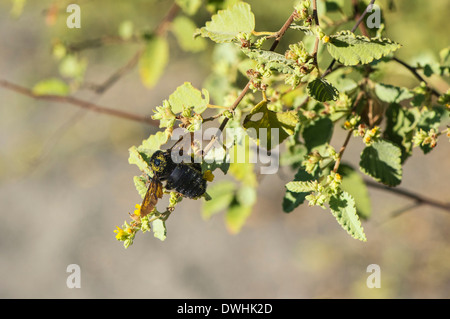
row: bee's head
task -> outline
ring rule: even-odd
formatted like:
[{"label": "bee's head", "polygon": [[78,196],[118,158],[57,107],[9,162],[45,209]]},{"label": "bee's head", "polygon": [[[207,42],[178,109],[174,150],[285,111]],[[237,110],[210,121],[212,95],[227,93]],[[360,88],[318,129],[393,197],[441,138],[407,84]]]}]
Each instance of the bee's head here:
[{"label": "bee's head", "polygon": [[150,164],[151,168],[156,175],[158,176],[162,176],[166,175],[171,163],[170,154],[169,152],[166,152],[159,150],[154,153],[150,159]]}]

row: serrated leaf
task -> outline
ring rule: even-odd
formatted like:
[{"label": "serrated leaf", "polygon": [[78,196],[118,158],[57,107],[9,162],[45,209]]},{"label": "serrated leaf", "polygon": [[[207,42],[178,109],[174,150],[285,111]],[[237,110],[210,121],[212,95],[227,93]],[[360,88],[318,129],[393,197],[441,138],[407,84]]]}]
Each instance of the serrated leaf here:
[{"label": "serrated leaf", "polygon": [[354,198],[357,212],[358,216],[363,219],[366,219],[370,217],[372,208],[370,199],[367,187],[362,178],[351,166],[341,163],[339,167],[338,173],[342,176],[341,189],[347,192]]},{"label": "serrated leaf", "polygon": [[402,163],[411,155],[413,146],[412,140],[415,128],[417,125],[420,114],[416,108],[408,109],[398,104],[390,104],[385,113],[386,121],[386,128],[384,132],[384,138],[398,145],[401,149],[402,155],[401,159]]},{"label": "serrated leaf", "polygon": [[290,25],[291,30],[292,29],[301,31],[307,35],[314,35],[314,33],[311,28],[312,27],[308,27],[301,25],[299,25],[294,23]]},{"label": "serrated leaf", "polygon": [[348,66],[362,64],[367,64],[376,59],[379,59],[400,48],[401,45],[388,39],[374,38],[370,38],[363,36],[356,35],[349,31],[343,31],[335,35],[330,36],[330,41],[326,45],[328,51],[332,57],[341,63]]},{"label": "serrated leaf", "polygon": [[171,25],[171,29],[175,36],[180,46],[184,51],[193,52],[198,52],[203,50],[206,48],[207,44],[205,39],[199,37],[195,38],[193,36],[197,27],[193,21],[187,17],[183,16],[177,16],[173,21]]},{"label": "serrated leaf", "polygon": [[185,107],[194,107],[193,110],[195,113],[200,114],[205,111],[209,102],[209,95],[208,91],[204,89],[200,91],[192,86],[191,82],[186,82],[177,88],[169,97],[169,101],[171,108],[172,112],[176,114],[182,112]]},{"label": "serrated leaf", "polygon": [[298,193],[308,193],[314,191],[316,188],[316,184],[308,181],[293,181],[291,182],[290,182],[285,185],[287,190],[291,192]]},{"label": "serrated leaf", "polygon": [[380,140],[367,147],[366,146],[361,155],[360,168],[362,172],[372,177],[377,181],[389,186],[396,186],[400,184],[402,179],[401,152],[400,148],[392,143],[384,140]]},{"label": "serrated leaf", "polygon": [[339,94],[338,90],[330,83],[324,79],[320,78],[316,78],[316,79],[308,83],[308,94],[316,100],[322,102],[328,101],[335,100],[338,98]]},{"label": "serrated leaf", "polygon": [[393,86],[394,85],[390,85],[379,83],[378,82],[375,86],[375,93],[378,97],[381,100],[388,103],[398,103],[402,101],[413,97],[414,96],[412,92],[406,88]]},{"label": "serrated leaf", "polygon": [[149,175],[152,175],[152,171],[149,169],[148,164],[144,158],[145,154],[140,153],[136,147],[137,146],[132,146],[129,150],[129,158],[128,160],[129,164],[133,164],[137,165],[140,170],[145,173]]},{"label": "serrated leaf", "polygon": [[[292,211],[304,202],[305,198],[311,191],[302,192],[290,191],[288,188],[285,195],[283,199],[282,206],[284,212],[288,213]],[[304,168],[300,168],[296,174],[293,182],[305,182],[313,180],[313,176],[306,172]],[[295,188],[295,185],[292,186]]]},{"label": "serrated leaf", "polygon": [[157,219],[152,222],[152,228],[154,235],[154,237],[159,239],[163,242],[166,238],[166,230],[165,223],[164,221],[160,219]]},{"label": "serrated leaf", "polygon": [[329,206],[332,213],[338,222],[353,238],[358,239],[362,241],[367,241],[364,231],[359,218],[356,212],[355,202],[352,196],[343,190],[339,195],[330,197]]},{"label": "serrated leaf", "polygon": [[169,46],[165,37],[155,36],[149,39],[141,56],[139,62],[139,70],[141,81],[146,87],[150,88],[154,87],[159,80],[163,73],[168,62],[169,58]]},{"label": "serrated leaf", "polygon": [[255,61],[260,65],[264,65],[265,69],[269,69],[284,74],[295,74],[297,65],[295,61],[291,59],[287,59],[284,55],[271,51],[256,49],[246,49],[242,51],[251,59]]},{"label": "serrated leaf", "polygon": [[144,199],[145,195],[147,191],[146,180],[143,178],[139,176],[134,176],[133,180],[134,182],[135,187],[142,199]]},{"label": "serrated leaf", "polygon": [[151,156],[155,151],[160,149],[162,145],[164,145],[168,140],[170,135],[168,131],[159,131],[152,135],[147,139],[143,141],[141,145],[138,148],[139,151]]},{"label": "serrated leaf", "polygon": [[328,118],[321,118],[307,125],[303,131],[302,135],[305,142],[305,146],[306,146],[309,152],[316,148],[323,146],[330,142],[333,132],[333,122]]},{"label": "serrated leaf", "polygon": [[54,78],[51,79],[43,80],[39,82],[34,86],[32,90],[33,94],[38,95],[54,95],[65,96],[69,94],[70,92],[70,88],[64,81]]},{"label": "serrated leaf", "polygon": [[[272,111],[267,108],[267,102],[263,101],[255,106],[245,118],[243,124],[244,127],[251,138],[255,139],[258,146],[263,147],[269,150],[281,143],[290,135],[294,134],[295,128],[299,120],[297,113],[296,111],[276,112]],[[252,120],[253,116],[260,113],[261,117],[257,120]]]},{"label": "serrated leaf", "polygon": [[222,182],[216,183],[209,187],[208,188],[208,193],[212,199],[203,203],[203,207],[202,214],[203,218],[208,219],[213,215],[229,207],[230,204],[233,199],[236,188],[236,184],[227,180]]},{"label": "serrated leaf", "polygon": [[255,30],[255,18],[251,10],[250,5],[244,2],[241,2],[228,9],[224,10],[219,10],[216,14],[212,16],[211,21],[206,22],[205,26],[198,30],[201,36],[210,38],[217,43],[231,42],[239,33],[249,33]]}]

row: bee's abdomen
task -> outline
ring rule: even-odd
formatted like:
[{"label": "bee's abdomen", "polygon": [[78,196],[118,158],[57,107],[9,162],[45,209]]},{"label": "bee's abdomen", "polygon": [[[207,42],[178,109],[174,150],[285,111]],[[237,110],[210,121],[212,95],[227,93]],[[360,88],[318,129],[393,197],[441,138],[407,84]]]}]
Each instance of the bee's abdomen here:
[{"label": "bee's abdomen", "polygon": [[173,189],[178,192],[190,198],[195,198],[204,194],[206,190],[206,180],[202,176],[201,172],[188,165],[184,164],[178,164],[175,168],[171,173],[167,179],[166,188],[169,190]]}]

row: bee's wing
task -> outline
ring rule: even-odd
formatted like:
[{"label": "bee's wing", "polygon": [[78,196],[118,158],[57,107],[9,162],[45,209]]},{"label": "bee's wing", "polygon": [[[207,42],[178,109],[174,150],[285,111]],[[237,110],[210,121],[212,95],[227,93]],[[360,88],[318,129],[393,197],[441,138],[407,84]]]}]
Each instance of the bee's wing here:
[{"label": "bee's wing", "polygon": [[151,181],[148,189],[141,206],[141,211],[140,216],[143,217],[147,215],[152,212],[152,211],[155,207],[157,203],[159,198],[162,198],[163,194],[163,186],[161,182],[156,178],[154,177]]}]

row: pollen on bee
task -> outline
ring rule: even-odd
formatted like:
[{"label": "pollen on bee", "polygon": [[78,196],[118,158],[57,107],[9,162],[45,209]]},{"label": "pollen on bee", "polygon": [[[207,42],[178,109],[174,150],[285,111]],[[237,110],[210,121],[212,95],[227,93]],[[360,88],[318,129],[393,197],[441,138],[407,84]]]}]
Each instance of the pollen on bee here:
[{"label": "pollen on bee", "polygon": [[215,176],[213,174],[210,170],[208,170],[203,174],[203,178],[209,182],[212,182],[213,181]]}]

